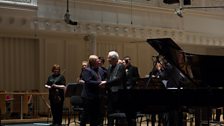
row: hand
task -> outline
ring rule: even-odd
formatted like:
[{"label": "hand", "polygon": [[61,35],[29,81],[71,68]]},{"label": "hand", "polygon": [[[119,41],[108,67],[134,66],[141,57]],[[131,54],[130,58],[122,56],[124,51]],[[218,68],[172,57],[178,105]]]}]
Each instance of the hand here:
[{"label": "hand", "polygon": [[79,84],[80,83],[82,84],[86,82],[83,80],[79,80]]},{"label": "hand", "polygon": [[100,88],[105,88],[107,82],[105,81],[101,81],[101,83],[99,85]]},{"label": "hand", "polygon": [[51,87],[55,88],[59,87],[55,84],[51,84],[53,85]]},{"label": "hand", "polygon": [[50,86],[46,84],[45,83],[45,88],[51,89],[50,88],[52,87]]}]

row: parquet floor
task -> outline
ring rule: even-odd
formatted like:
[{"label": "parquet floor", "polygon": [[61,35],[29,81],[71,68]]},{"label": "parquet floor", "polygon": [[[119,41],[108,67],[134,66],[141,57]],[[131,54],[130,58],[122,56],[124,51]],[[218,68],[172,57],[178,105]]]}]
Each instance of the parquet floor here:
[{"label": "parquet floor", "polygon": [[[8,120],[8,122],[4,122],[3,120],[2,125],[5,126],[46,126],[51,124],[47,122],[46,123],[46,118],[42,119],[44,118],[40,119],[39,118],[39,122],[38,119],[20,120],[22,119],[17,120]],[[209,126],[224,126],[224,122],[222,116],[220,117],[221,121],[219,123],[211,122],[210,121],[210,125]],[[69,126],[78,126],[80,125],[78,124],[75,125],[74,120],[72,117],[70,121],[71,121],[71,122]],[[152,126],[151,123],[151,122],[147,125],[146,121],[143,121],[141,125],[142,126]],[[187,122],[187,126],[195,126],[194,123],[193,123],[189,121]],[[64,126],[66,126],[65,123],[67,123],[67,118],[64,118],[63,121]],[[140,126],[139,119],[137,122],[137,126]],[[143,120],[146,120],[146,117],[143,117]],[[201,125],[203,126],[207,126],[209,125],[204,124],[206,125]],[[158,126],[158,124],[157,122],[155,126]],[[11,121],[11,123],[9,122]],[[88,124],[87,126],[89,126]]]}]

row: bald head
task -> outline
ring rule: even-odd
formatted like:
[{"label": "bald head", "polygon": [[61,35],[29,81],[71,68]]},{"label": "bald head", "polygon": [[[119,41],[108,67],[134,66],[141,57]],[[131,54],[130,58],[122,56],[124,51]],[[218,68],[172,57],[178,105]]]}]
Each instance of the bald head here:
[{"label": "bald head", "polygon": [[98,56],[94,55],[90,55],[89,58],[89,63],[90,67],[94,67],[98,65],[98,60],[99,62]]}]

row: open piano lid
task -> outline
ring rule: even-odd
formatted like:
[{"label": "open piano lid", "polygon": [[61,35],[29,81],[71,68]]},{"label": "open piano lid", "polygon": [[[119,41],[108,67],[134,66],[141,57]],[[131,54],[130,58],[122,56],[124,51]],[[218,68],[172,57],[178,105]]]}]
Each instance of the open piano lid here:
[{"label": "open piano lid", "polygon": [[176,54],[178,51],[182,51],[182,49],[170,38],[161,38],[159,39],[148,39],[147,41],[159,54],[160,55],[164,56],[165,59],[172,64],[177,65],[176,58]]},{"label": "open piano lid", "polygon": [[[192,72],[193,76],[193,81],[197,83],[197,87],[220,87],[224,88],[224,56],[204,55],[193,54],[189,53],[185,53],[185,57],[187,57],[186,63],[190,65],[191,67]],[[164,57],[170,64],[174,66],[181,71],[178,66],[176,54],[177,52],[181,51],[183,52],[181,48],[170,38],[161,38],[157,39],[147,39],[147,43],[151,45],[159,54],[160,55],[164,56]],[[188,75],[184,74],[187,78],[191,78]]]}]

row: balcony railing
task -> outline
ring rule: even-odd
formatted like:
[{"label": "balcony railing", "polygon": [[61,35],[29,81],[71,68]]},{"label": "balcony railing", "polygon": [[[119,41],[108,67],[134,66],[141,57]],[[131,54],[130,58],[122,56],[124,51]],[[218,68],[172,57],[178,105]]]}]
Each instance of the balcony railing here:
[{"label": "balcony railing", "polygon": [[34,9],[37,8],[37,0],[1,0],[0,2],[0,6],[9,6],[16,7],[20,7],[25,9],[26,8],[30,8]]}]

